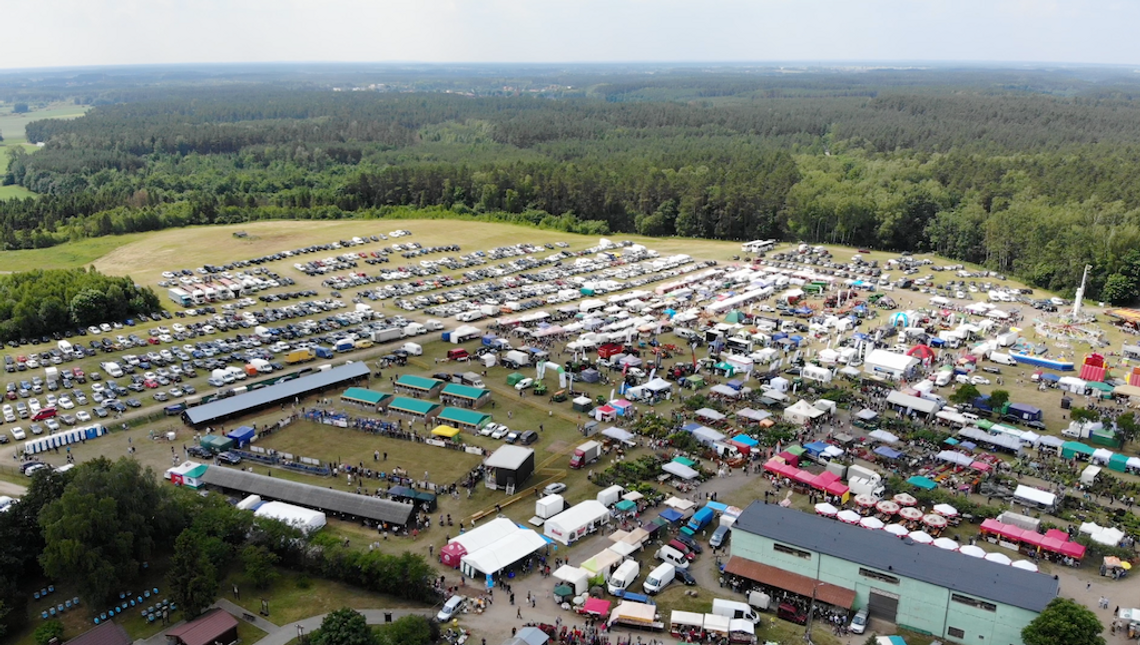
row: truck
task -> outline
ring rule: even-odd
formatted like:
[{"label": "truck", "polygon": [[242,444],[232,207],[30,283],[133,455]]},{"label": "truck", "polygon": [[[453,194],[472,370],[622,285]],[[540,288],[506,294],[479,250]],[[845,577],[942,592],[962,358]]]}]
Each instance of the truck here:
[{"label": "truck", "polygon": [[462,322],[473,322],[481,319],[487,316],[483,312],[477,309],[471,309],[459,313],[454,316],[455,319]]},{"label": "truck", "polygon": [[48,384],[58,383],[60,375],[58,367],[50,366],[45,368],[45,379]]},{"label": "truck", "polygon": [[561,495],[556,494],[546,496],[536,501],[535,517],[545,520],[562,512],[565,508],[565,503],[564,499]]},{"label": "truck", "polygon": [[393,327],[393,328],[374,330],[371,331],[371,340],[376,343],[388,342],[402,338],[404,333],[402,329],[398,327]]},{"label": "truck", "polygon": [[629,559],[622,563],[610,577],[608,581],[607,588],[611,595],[615,595],[631,587],[634,582],[640,574],[640,565],[637,560]]},{"label": "truck", "polygon": [[182,289],[176,288],[168,289],[168,295],[171,300],[177,304],[184,307],[189,307],[195,304],[191,294]]},{"label": "truck", "polygon": [[760,622],[760,615],[748,603],[725,599],[713,599],[712,614],[727,617],[731,619],[743,619],[751,621],[755,624]]},{"label": "truck", "polygon": [[507,352],[500,360],[500,364],[509,369],[518,369],[530,365],[531,357],[527,352],[516,350],[512,350]]},{"label": "truck", "polygon": [[314,348],[314,352],[317,358],[324,359],[330,359],[334,358],[334,354],[333,350],[327,347],[319,346]]},{"label": "truck", "polygon": [[695,513],[684,528],[690,536],[701,530],[711,523],[715,516],[715,512],[712,508],[705,506]]},{"label": "truck", "polygon": [[579,469],[590,463],[596,462],[601,453],[602,445],[600,442],[592,440],[582,444],[576,448],[570,460],[570,468]]},{"label": "truck", "polygon": [[355,349],[355,343],[353,339],[349,338],[341,338],[336,340],[334,346],[335,352],[347,352]]},{"label": "truck", "polygon": [[480,374],[469,371],[464,373],[460,377],[460,383],[467,386],[481,389],[485,387],[485,385]]},{"label": "truck", "polygon": [[409,355],[415,356],[419,356],[423,354],[422,346],[416,343],[411,342],[407,342],[402,345],[400,349],[404,350]]},{"label": "truck", "polygon": [[869,494],[876,497],[881,497],[884,492],[884,487],[882,483],[882,477],[879,473],[864,467],[856,465],[852,465],[847,468],[847,484],[853,494],[857,495],[862,494]]},{"label": "truck", "polygon": [[988,357],[991,362],[998,363],[1003,365],[1012,366],[1017,364],[1015,360],[1007,353],[991,352]]},{"label": "truck", "polygon": [[419,323],[412,322],[405,326],[402,331],[404,337],[409,337],[424,334],[427,330],[425,326]]},{"label": "truck", "polygon": [[301,348],[292,350],[286,355],[285,360],[286,363],[292,365],[315,360],[317,357],[316,351],[312,348]]}]

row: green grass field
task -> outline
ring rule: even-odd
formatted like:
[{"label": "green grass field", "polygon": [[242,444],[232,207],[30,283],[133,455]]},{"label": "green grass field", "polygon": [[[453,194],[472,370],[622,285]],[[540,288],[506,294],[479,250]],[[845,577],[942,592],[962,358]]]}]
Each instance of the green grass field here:
[{"label": "green grass field", "polygon": [[21,114],[12,113],[12,104],[7,104],[0,106],[0,130],[4,135],[6,139],[24,139],[26,125],[31,122],[44,119],[73,119],[84,115],[89,108],[85,106],[74,105],[73,103],[60,102],[41,106],[32,104],[29,112]]}]

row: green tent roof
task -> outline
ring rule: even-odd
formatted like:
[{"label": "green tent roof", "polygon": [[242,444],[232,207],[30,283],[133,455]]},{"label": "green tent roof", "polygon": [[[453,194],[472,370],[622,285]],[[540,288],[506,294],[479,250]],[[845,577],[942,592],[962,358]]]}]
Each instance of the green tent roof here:
[{"label": "green tent roof", "polygon": [[442,389],[441,394],[449,395],[464,398],[475,400],[485,395],[489,391],[484,389],[461,385],[460,384],[450,383]]},{"label": "green tent roof", "polygon": [[348,389],[342,394],[341,398],[345,400],[363,403],[371,405],[377,405],[385,399],[391,397],[391,395],[365,388],[353,387]]},{"label": "green tent roof", "polygon": [[992,421],[985,419],[980,419],[975,422],[978,427],[984,430],[989,430],[995,425]]},{"label": "green tent roof", "polygon": [[1089,388],[1097,390],[1104,392],[1113,392],[1115,387],[1103,382],[1092,381],[1088,381],[1087,384]]},{"label": "green tent roof", "polygon": [[429,390],[439,385],[443,382],[433,378],[410,375],[402,375],[397,379],[396,384],[402,386],[416,389]]},{"label": "green tent roof", "polygon": [[805,450],[802,446],[796,445],[788,447],[783,450],[795,456],[801,456],[805,454]]},{"label": "green tent roof", "polygon": [[907,480],[907,482],[919,488],[926,490],[932,490],[937,488],[937,483],[926,477],[920,476],[913,476]]},{"label": "green tent roof", "polygon": [[491,415],[475,411],[452,407],[446,407],[438,416],[438,420],[443,421],[453,421],[464,424],[476,426],[480,426],[491,419]]},{"label": "green tent roof", "polygon": [[1094,452],[1094,449],[1082,443],[1070,441],[1064,443],[1062,446],[1062,452],[1066,451],[1089,455],[1091,456]]},{"label": "green tent roof", "polygon": [[205,473],[209,466],[202,464],[184,473],[184,477],[195,478],[199,478]]},{"label": "green tent roof", "polygon": [[697,463],[693,460],[682,456],[678,456],[673,459],[673,461],[690,468],[694,467]]},{"label": "green tent roof", "polygon": [[394,397],[389,405],[389,409],[397,411],[402,411],[425,415],[429,413],[440,405],[428,401],[420,400],[404,397]]}]

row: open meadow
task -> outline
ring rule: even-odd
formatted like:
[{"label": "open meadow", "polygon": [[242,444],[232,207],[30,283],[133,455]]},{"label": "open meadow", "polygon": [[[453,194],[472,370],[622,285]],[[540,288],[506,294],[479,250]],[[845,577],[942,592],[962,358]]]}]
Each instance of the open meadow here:
[{"label": "open meadow", "polygon": [[[7,171],[9,152],[20,146],[27,152],[34,152],[38,147],[26,142],[25,127],[30,122],[43,119],[70,119],[83,116],[89,108],[67,103],[54,103],[22,114],[13,113],[11,105],[0,105],[0,131],[3,135],[3,141],[0,141],[0,178]],[[31,197],[36,194],[20,186],[8,186],[0,185],[0,200]],[[14,270],[4,266],[4,270]]]}]

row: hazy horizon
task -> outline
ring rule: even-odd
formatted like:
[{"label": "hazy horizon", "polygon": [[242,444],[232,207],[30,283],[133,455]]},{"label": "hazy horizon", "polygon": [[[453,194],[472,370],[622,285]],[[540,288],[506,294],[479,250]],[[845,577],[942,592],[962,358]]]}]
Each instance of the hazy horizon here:
[{"label": "hazy horizon", "polygon": [[979,65],[1129,66],[1140,63],[1131,32],[1140,21],[1140,4],[1121,0],[871,0],[855,3],[832,0],[713,0],[698,4],[676,0],[585,0],[537,3],[526,0],[329,0],[321,4],[295,0],[45,0],[8,7],[1,14],[9,26],[0,70],[121,66],[273,63],[452,64],[669,64],[834,66]]}]

